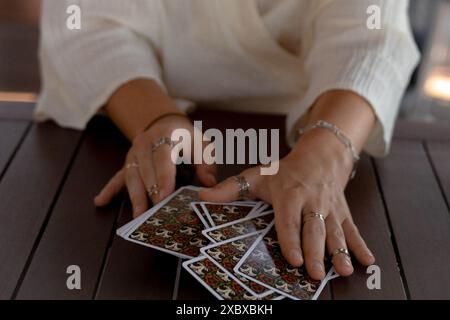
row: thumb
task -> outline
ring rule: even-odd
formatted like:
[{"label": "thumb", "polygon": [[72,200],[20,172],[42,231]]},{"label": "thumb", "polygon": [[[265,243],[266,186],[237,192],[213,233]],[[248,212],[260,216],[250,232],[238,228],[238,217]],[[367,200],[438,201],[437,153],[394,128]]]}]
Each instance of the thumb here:
[{"label": "thumb", "polygon": [[[240,188],[239,182],[235,176],[229,178],[218,184],[212,188],[207,188],[202,190],[199,195],[201,199],[205,201],[216,202],[229,202],[237,200],[241,198],[239,190]],[[238,176],[244,177],[249,184],[249,193],[244,197],[252,199],[256,198],[259,196],[257,192],[257,185],[260,179],[258,177],[259,168],[255,167],[244,171]]]},{"label": "thumb", "polygon": [[229,202],[234,201],[239,199],[239,187],[237,183],[234,179],[234,177],[231,177],[220,183],[211,188],[206,188],[201,190],[199,194],[200,199],[204,201],[213,202]]}]

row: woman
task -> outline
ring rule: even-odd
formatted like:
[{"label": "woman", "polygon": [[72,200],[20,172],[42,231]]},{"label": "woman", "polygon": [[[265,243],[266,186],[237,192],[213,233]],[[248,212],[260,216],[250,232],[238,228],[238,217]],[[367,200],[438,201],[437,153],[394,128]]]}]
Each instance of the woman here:
[{"label": "woman", "polygon": [[[360,152],[364,149],[371,155],[381,156],[387,153],[400,100],[418,59],[418,53],[408,26],[407,0],[278,0],[147,0],[123,1],[119,0],[73,1],[48,0],[44,3],[41,54],[44,87],[36,112],[37,119],[53,118],[61,126],[81,129],[102,106],[111,119],[132,143],[123,169],[116,174],[95,199],[96,206],[106,205],[125,185],[130,195],[135,217],[147,210],[150,201],[157,203],[174,191],[176,169],[170,158],[169,138],[174,129],[184,128],[192,131],[193,127],[183,111],[194,103],[208,104],[212,107],[287,114],[287,131],[292,150],[279,164],[279,173],[273,176],[261,176],[258,167],[244,171],[238,179],[232,178],[216,185],[214,166],[198,165],[196,170],[199,180],[208,188],[201,192],[202,199],[209,201],[232,201],[244,193],[271,203],[274,207],[276,226],[283,254],[293,266],[305,265],[312,279],[321,279],[325,277],[324,260],[325,248],[333,257],[333,264],[340,275],[348,277],[354,270],[347,250],[352,251],[360,263],[370,266],[375,260],[354,224],[344,196],[344,190]],[[75,3],[81,7],[81,30],[69,30],[66,26],[66,7]],[[299,128],[305,128],[299,138]]]}]

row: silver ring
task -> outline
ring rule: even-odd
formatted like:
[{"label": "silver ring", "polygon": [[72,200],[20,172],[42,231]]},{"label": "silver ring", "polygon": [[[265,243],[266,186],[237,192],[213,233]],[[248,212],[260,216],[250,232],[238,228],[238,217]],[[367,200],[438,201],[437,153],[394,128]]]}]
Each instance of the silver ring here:
[{"label": "silver ring", "polygon": [[149,188],[147,190],[149,196],[152,197],[154,195],[158,195],[159,193],[159,188],[158,184],[155,184],[153,185]]},{"label": "silver ring", "polygon": [[351,257],[349,253],[348,249],[344,248],[340,248],[336,249],[331,255],[333,259],[337,254],[345,254],[347,257],[351,258]]},{"label": "silver ring", "polygon": [[170,148],[171,150],[174,146],[176,144],[168,137],[162,137],[155,141],[152,145],[152,152],[156,151],[158,148],[164,145],[168,145]]},{"label": "silver ring", "polygon": [[319,212],[311,212],[310,217],[311,218],[316,218],[320,220],[325,223],[325,219],[324,215]]},{"label": "silver ring", "polygon": [[136,162],[132,162],[127,164],[126,165],[125,167],[128,171],[128,169],[133,168],[139,168],[139,166]]},{"label": "silver ring", "polygon": [[244,176],[236,176],[232,178],[238,183],[239,190],[238,190],[240,199],[241,198],[245,198],[249,195],[250,191],[250,184],[246,179]]}]

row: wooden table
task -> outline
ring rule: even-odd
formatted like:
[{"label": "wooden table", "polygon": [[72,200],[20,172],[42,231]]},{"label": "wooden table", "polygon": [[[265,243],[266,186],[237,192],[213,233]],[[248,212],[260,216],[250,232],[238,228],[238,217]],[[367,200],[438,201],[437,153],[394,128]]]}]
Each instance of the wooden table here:
[{"label": "wooden table", "polygon": [[[213,299],[209,293],[180,268],[180,260],[167,254],[127,242],[115,236],[115,229],[130,220],[130,207],[125,193],[107,208],[96,209],[91,200],[112,174],[122,165],[128,144],[106,118],[95,118],[84,133],[62,129],[51,123],[35,124],[30,120],[31,105],[2,103],[0,107],[0,299]],[[367,275],[365,268],[359,267],[351,278],[333,280],[322,293],[321,299],[450,299],[450,127],[446,124],[413,124],[400,122],[398,126],[391,154],[388,158],[375,160],[365,156],[361,162],[357,176],[347,188],[348,200],[356,222],[377,258],[376,264],[381,268],[381,290],[368,290],[366,286]],[[195,113],[194,118],[204,120],[204,126],[222,128],[282,128],[284,124],[282,117],[220,113],[216,118],[209,110]],[[82,290],[68,290],[66,286],[68,265],[81,266]],[[236,173],[241,167],[221,167],[221,177]],[[283,154],[288,149],[283,145]]]}]

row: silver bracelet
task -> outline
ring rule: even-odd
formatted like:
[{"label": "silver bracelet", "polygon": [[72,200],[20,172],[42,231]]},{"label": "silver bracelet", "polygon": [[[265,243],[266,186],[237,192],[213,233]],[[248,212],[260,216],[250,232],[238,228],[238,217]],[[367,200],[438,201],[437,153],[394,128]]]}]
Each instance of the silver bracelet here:
[{"label": "silver bracelet", "polygon": [[320,120],[314,124],[312,124],[298,130],[300,136],[304,135],[307,132],[319,128],[328,130],[334,134],[338,139],[350,152],[352,157],[353,163],[353,169],[350,175],[349,179],[353,179],[356,173],[356,168],[360,158],[350,139],[336,126],[323,120]]}]

